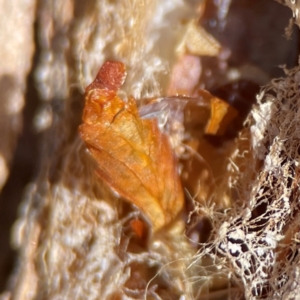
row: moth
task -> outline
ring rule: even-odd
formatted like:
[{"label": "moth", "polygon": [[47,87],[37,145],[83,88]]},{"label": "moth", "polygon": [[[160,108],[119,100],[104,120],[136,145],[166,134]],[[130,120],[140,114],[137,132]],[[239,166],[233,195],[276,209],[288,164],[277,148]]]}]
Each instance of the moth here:
[{"label": "moth", "polygon": [[155,118],[142,119],[139,115],[135,99],[131,96],[126,103],[116,95],[126,77],[125,67],[123,63],[114,61],[107,61],[100,69],[94,81],[85,90],[85,105],[83,115],[83,123],[78,130],[90,153],[98,163],[96,174],[121,196],[138,207],[152,226],[153,231],[157,231],[172,222],[183,208],[184,200],[183,192],[178,172],[177,162],[167,135],[161,131]]}]

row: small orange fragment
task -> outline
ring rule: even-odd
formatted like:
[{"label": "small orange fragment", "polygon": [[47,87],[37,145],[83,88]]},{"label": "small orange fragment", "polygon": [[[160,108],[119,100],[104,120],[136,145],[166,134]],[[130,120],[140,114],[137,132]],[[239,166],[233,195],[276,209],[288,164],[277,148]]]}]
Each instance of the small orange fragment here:
[{"label": "small orange fragment", "polygon": [[222,135],[226,130],[228,125],[238,114],[237,110],[231,106],[226,102],[214,96],[205,90],[198,90],[198,94],[205,99],[210,101],[211,105],[211,115],[207,125],[206,124],[205,132],[206,134],[215,135]]},{"label": "small orange fragment", "polygon": [[146,235],[146,227],[144,222],[138,219],[135,219],[130,221],[130,225],[132,229],[138,238],[142,240]]}]

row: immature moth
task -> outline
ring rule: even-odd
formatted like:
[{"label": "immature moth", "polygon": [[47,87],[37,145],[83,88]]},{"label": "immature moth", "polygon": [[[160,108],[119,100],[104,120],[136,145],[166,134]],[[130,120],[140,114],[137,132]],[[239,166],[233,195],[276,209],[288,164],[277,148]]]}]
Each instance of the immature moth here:
[{"label": "immature moth", "polygon": [[95,80],[86,89],[86,95],[83,122],[79,129],[82,138],[85,142],[88,149],[98,164],[97,174],[114,190],[141,209],[145,216],[151,223],[155,231],[170,223],[182,209],[184,201],[182,188],[177,170],[177,164],[167,136],[159,130],[156,119],[140,119],[135,101],[131,96],[126,104],[116,93],[123,83],[126,77],[125,66],[120,62],[107,61],[101,68]]}]

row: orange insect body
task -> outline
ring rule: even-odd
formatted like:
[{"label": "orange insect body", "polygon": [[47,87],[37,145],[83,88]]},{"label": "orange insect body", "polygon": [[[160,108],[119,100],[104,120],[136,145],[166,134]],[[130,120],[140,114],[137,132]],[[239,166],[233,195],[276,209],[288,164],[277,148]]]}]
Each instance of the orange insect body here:
[{"label": "orange insect body", "polygon": [[83,123],[80,127],[79,131],[89,150],[98,163],[97,174],[122,196],[140,208],[153,226],[153,230],[157,230],[170,223],[177,215],[183,206],[183,192],[177,170],[177,165],[167,136],[160,131],[156,119],[140,119],[135,100],[130,97],[127,104],[117,96],[117,92],[125,80],[125,67],[122,63],[109,61],[103,65],[93,83],[86,88],[86,101],[83,116]]}]

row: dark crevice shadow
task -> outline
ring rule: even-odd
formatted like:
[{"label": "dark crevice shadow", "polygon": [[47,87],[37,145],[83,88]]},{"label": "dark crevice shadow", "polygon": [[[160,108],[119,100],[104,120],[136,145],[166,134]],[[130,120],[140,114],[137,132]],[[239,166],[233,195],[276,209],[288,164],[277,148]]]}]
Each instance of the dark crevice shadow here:
[{"label": "dark crevice shadow", "polygon": [[[0,293],[5,290],[7,281],[13,269],[16,260],[17,254],[11,247],[11,229],[17,217],[19,204],[20,204],[26,185],[33,180],[38,170],[39,157],[38,144],[38,134],[34,132],[33,123],[33,119],[39,103],[39,97],[35,87],[34,76],[34,72],[38,59],[38,51],[36,48],[32,63],[32,67],[27,79],[27,89],[25,95],[25,105],[23,111],[23,124],[22,131],[19,137],[10,168],[10,172],[9,177],[0,195],[0,254]],[[37,26],[35,23],[35,37],[34,41],[37,48],[37,41],[36,32]]]}]

